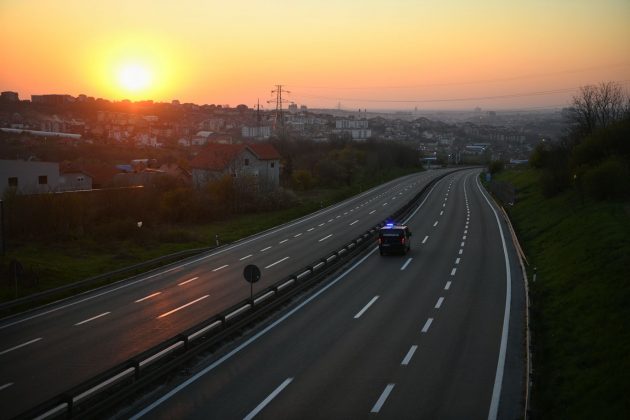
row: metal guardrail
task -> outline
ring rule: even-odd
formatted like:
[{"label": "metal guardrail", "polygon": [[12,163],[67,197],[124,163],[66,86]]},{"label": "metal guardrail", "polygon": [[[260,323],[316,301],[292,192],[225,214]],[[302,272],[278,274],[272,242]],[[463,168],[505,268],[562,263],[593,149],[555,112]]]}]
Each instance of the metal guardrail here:
[{"label": "metal guardrail", "polygon": [[[250,299],[242,301],[203,322],[60,394],[19,415],[18,419],[40,419],[86,417],[93,417],[106,411],[127,398],[130,394],[155,381],[201,352],[219,344],[244,327],[251,324],[287,302],[296,295],[319,282],[373,245],[378,229],[384,225],[385,220],[369,229],[342,247],[259,292]],[[401,221],[415,209],[421,197],[438,181],[453,172],[448,172],[432,180],[410,201],[386,220]]]}]

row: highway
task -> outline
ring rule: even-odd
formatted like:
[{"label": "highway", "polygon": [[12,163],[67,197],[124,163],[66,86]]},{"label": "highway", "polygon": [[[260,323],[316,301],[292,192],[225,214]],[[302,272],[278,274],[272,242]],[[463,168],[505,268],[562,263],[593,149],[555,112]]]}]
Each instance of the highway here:
[{"label": "highway", "polygon": [[404,177],[387,183],[313,214],[195,258],[16,316],[0,320],[0,418],[10,418],[179,333],[249,297],[249,286],[241,276],[246,264],[256,264],[262,269],[262,278],[255,288],[261,289],[280,280],[333,251],[381,221],[411,199],[432,179],[445,171],[430,171]]},{"label": "highway", "polygon": [[175,381],[170,388],[140,403],[120,417],[163,419],[215,418],[226,419],[349,419],[377,417],[391,419],[486,419],[522,417],[523,365],[523,286],[515,251],[507,228],[477,181],[478,170],[467,170],[450,175],[437,183],[420,208],[408,222],[413,234],[411,252],[403,256],[380,256],[376,246],[364,257],[276,317],[203,363],[192,373]]}]

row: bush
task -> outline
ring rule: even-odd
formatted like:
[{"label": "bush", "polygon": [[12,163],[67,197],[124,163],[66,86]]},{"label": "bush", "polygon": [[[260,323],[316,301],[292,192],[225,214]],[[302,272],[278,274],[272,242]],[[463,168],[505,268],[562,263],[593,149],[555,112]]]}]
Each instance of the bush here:
[{"label": "bush", "polygon": [[494,175],[500,172],[504,169],[504,165],[502,161],[494,160],[489,164],[489,168],[488,169],[491,174]]},{"label": "bush", "polygon": [[627,180],[630,179],[630,171],[627,165],[620,159],[616,157],[610,157],[599,164],[586,171],[583,178],[582,184],[585,192],[593,197],[601,200],[608,199],[620,199],[627,198],[630,194],[630,185]]}]

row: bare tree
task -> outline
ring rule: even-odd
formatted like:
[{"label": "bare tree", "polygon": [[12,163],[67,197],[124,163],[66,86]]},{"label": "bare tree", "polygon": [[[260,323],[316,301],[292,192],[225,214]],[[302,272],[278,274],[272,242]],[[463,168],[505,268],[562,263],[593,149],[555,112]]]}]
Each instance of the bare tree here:
[{"label": "bare tree", "polygon": [[588,134],[599,128],[605,127],[627,116],[630,112],[630,96],[626,95],[623,90],[622,85],[616,82],[604,82],[597,85],[589,85],[581,87],[578,95],[573,97],[573,102],[572,107],[573,111],[571,119],[577,125],[580,135]]}]

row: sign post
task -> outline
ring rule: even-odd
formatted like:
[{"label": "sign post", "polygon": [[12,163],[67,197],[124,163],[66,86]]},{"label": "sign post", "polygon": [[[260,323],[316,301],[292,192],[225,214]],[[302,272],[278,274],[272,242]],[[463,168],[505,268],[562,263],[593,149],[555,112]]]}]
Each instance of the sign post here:
[{"label": "sign post", "polygon": [[253,284],[258,281],[259,281],[261,276],[261,272],[259,268],[255,265],[250,264],[244,268],[243,275],[245,279],[250,285],[250,298],[253,304]]}]

